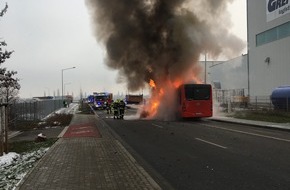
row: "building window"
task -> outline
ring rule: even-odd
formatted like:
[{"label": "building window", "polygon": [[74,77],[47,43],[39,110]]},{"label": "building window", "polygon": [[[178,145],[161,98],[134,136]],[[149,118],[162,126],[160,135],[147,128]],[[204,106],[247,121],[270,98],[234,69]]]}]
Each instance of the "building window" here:
[{"label": "building window", "polygon": [[264,44],[272,42],[283,38],[288,37],[290,36],[290,22],[288,22],[284,24],[271,29],[256,35],[256,46],[260,46]]},{"label": "building window", "polygon": [[259,45],[265,44],[265,33],[261,33],[257,35],[256,36],[256,46],[261,46]]},{"label": "building window", "polygon": [[287,23],[280,26],[279,27],[278,34],[278,38],[281,39],[289,36],[290,34],[290,22]]},{"label": "building window", "polygon": [[267,43],[272,42],[277,40],[277,35],[278,37],[277,32],[277,27],[275,28],[273,28],[269,30],[265,33],[265,42]]}]

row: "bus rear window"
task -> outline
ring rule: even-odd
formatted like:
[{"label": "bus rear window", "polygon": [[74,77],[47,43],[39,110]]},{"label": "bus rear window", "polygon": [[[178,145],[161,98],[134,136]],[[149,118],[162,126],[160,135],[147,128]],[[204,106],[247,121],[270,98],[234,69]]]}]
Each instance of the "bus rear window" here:
[{"label": "bus rear window", "polygon": [[187,100],[208,100],[210,99],[211,87],[208,85],[198,85],[200,86],[192,85],[185,85],[185,96]]}]

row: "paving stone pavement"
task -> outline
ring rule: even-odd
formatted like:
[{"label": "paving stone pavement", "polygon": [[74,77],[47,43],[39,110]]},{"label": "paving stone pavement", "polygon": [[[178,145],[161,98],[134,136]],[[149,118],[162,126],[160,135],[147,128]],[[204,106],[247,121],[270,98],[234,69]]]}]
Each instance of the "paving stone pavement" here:
[{"label": "paving stone pavement", "polygon": [[102,121],[98,119],[93,115],[89,115],[75,114],[71,123],[71,125],[77,125],[86,123],[95,124],[102,136],[90,137],[79,137],[61,138],[54,144],[26,177],[22,181],[16,188],[22,190],[79,190],[94,189],[109,190],[124,189],[132,190],[143,189],[141,190],[161,189],[160,187],[140,165],[136,161],[130,154],[112,134]]}]

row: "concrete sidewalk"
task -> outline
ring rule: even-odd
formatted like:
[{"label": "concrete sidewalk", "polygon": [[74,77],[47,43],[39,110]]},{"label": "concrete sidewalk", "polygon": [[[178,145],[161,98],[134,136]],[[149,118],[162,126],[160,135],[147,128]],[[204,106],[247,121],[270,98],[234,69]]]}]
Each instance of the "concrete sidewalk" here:
[{"label": "concrete sidewalk", "polygon": [[48,151],[33,169],[26,176],[16,188],[23,190],[29,189],[46,190],[75,190],[98,189],[102,190],[113,189],[117,190],[122,189],[130,190],[143,189],[162,189],[136,161],[114,136],[103,121],[98,119],[93,115],[89,115],[75,114],[71,123],[67,130],[62,133],[63,137],[58,140]]},{"label": "concrete sidewalk", "polygon": [[249,125],[261,127],[268,128],[284,130],[290,130],[290,123],[279,123],[267,122],[261,121],[247,120],[234,118],[230,117],[215,116],[207,119],[211,120],[224,122],[235,123]]}]

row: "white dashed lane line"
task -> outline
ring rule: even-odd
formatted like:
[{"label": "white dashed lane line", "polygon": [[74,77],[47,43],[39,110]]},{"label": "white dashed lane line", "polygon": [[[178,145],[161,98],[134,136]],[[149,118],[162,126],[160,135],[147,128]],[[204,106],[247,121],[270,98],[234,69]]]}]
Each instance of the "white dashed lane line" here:
[{"label": "white dashed lane line", "polygon": [[285,139],[271,136],[265,135],[254,133],[243,131],[232,129],[230,129],[222,127],[215,126],[209,125],[204,124],[204,126],[211,127],[211,128],[215,128],[224,130],[238,133],[250,135],[259,137],[271,139],[280,141],[289,142],[290,142],[290,140],[289,139]]},{"label": "white dashed lane line", "polygon": [[198,138],[195,138],[196,140],[209,144],[220,148],[227,149],[227,147],[221,145],[208,141]]},{"label": "white dashed lane line", "polygon": [[163,126],[152,123],[152,125],[158,127],[159,128],[163,128]]}]

